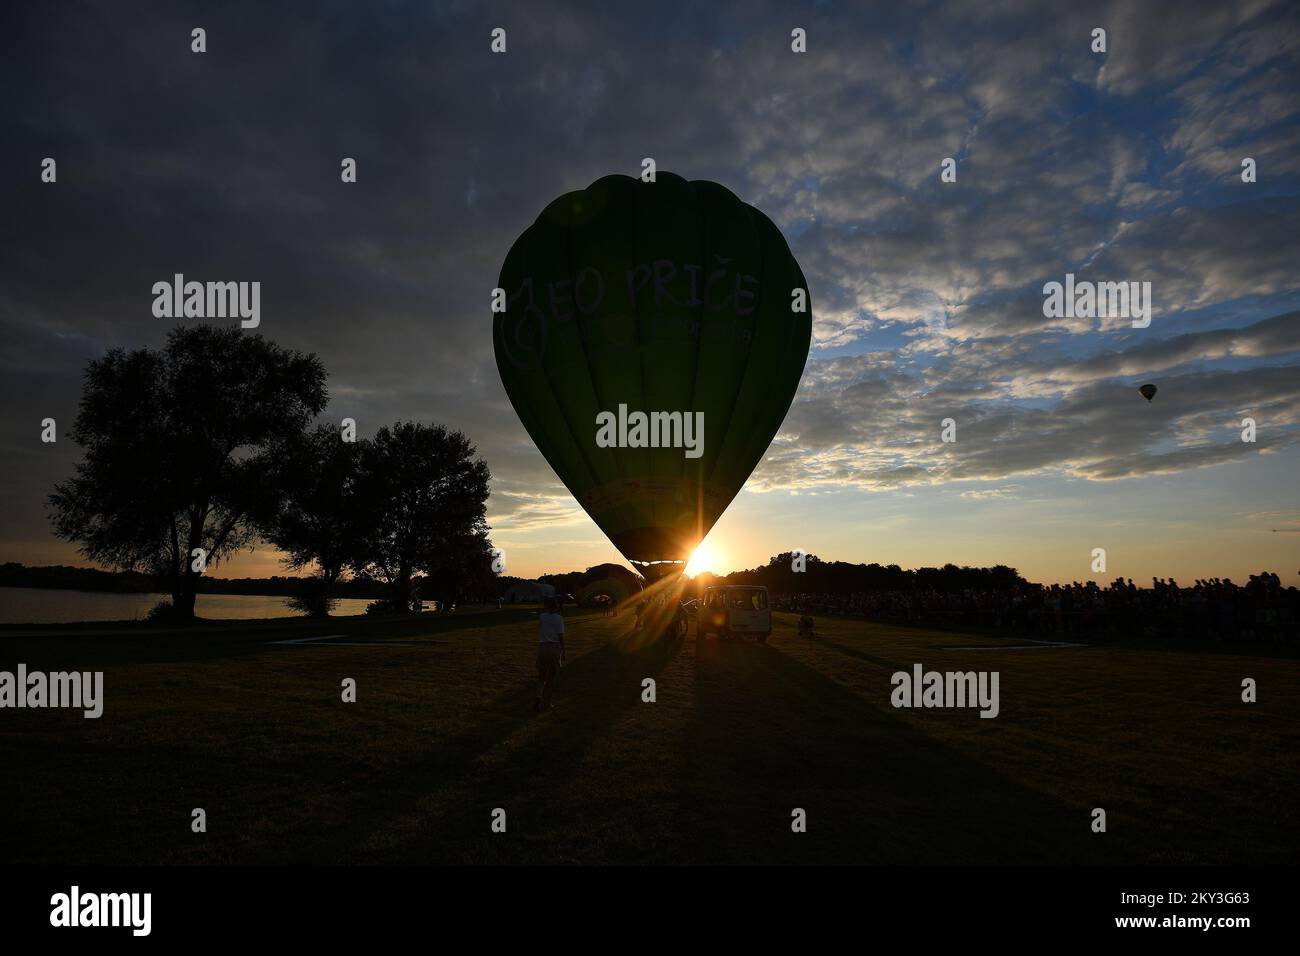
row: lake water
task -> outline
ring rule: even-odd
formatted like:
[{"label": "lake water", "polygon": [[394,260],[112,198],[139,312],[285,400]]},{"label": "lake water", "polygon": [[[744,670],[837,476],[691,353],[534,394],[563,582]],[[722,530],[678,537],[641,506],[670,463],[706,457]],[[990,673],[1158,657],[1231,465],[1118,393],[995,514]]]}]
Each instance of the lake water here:
[{"label": "lake water", "polygon": [[[0,623],[27,623],[38,624],[98,621],[142,620],[152,607],[167,596],[162,594],[138,594],[47,589],[0,587]],[[202,618],[239,620],[299,616],[288,605],[286,597],[222,594],[198,594],[195,613]],[[363,615],[369,599],[340,599],[332,613],[336,615]]]}]

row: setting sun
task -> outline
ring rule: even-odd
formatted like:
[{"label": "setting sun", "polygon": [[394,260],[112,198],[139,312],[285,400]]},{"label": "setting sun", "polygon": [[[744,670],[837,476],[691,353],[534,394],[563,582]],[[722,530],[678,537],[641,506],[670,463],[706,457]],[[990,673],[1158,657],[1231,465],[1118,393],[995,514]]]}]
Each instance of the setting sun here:
[{"label": "setting sun", "polygon": [[692,578],[702,572],[718,573],[724,559],[720,550],[710,542],[706,541],[697,546],[686,566],[684,573]]}]

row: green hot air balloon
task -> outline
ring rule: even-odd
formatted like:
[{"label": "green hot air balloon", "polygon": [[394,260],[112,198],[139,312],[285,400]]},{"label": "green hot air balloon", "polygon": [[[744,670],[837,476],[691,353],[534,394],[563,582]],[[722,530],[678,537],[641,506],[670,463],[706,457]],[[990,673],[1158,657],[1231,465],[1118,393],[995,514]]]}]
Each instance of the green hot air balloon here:
[{"label": "green hot air balloon", "polygon": [[1152,400],[1157,392],[1157,387],[1153,384],[1148,383],[1143,385],[1138,389],[1141,395],[1149,402]]},{"label": "green hot air balloon", "polygon": [[731,502],[768,448],[793,399],[805,365],[811,336],[811,308],[805,278],[778,229],[765,215],[713,181],[689,181],[661,170],[654,182],[614,174],[554,200],[515,242],[502,265],[499,287],[505,291],[505,310],[494,315],[494,352],[505,389],[523,424],[558,476],[610,540],[639,571],[653,579],[683,568],[692,551]]}]

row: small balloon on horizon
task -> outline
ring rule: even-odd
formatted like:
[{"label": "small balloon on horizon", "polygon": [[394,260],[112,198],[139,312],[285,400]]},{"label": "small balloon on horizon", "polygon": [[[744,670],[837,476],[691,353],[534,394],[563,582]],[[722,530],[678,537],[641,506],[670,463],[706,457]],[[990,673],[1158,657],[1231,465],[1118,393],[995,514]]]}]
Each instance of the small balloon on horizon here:
[{"label": "small balloon on horizon", "polygon": [[1154,384],[1148,383],[1139,387],[1138,392],[1149,402],[1152,400],[1157,392],[1157,388]]}]

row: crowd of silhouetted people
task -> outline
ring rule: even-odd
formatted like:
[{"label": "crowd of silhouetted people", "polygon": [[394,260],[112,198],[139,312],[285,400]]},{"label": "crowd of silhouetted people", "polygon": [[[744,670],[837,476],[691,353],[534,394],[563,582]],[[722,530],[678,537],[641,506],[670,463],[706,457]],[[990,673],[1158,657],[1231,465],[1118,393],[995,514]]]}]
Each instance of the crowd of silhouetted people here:
[{"label": "crowd of silhouetted people", "polygon": [[1053,585],[1020,584],[1006,589],[976,589],[774,594],[771,599],[776,609],[803,614],[856,617],[906,625],[993,629],[1033,639],[1058,640],[1095,640],[1140,638],[1193,642],[1263,642],[1296,644],[1300,602],[1300,588],[1282,587],[1278,575],[1263,571],[1242,585],[1227,579],[1198,580],[1191,586],[1181,586],[1173,580],[1153,579],[1151,588],[1140,588],[1120,577],[1103,589],[1094,582]]}]

